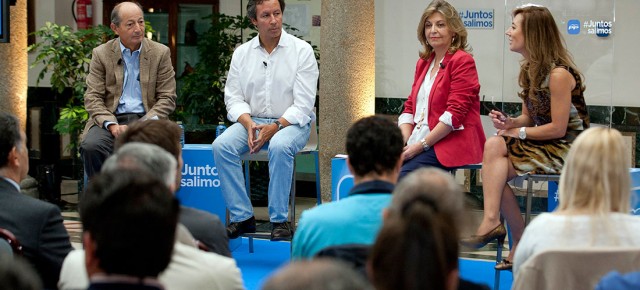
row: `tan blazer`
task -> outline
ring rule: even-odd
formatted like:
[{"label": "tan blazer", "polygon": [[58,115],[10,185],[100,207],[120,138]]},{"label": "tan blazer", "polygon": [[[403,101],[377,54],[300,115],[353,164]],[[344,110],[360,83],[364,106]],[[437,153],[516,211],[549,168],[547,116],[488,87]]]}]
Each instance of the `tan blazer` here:
[{"label": "tan blazer", "polygon": [[[89,115],[89,119],[83,131],[83,137],[93,125],[102,127],[105,121],[116,122],[115,112],[121,96],[123,87],[124,67],[121,63],[122,58],[118,37],[93,49],[90,65],[90,71],[86,81],[87,88],[84,98],[85,107]],[[142,99],[146,114],[142,119],[150,118],[156,116],[161,119],[165,119],[174,111],[176,104],[176,90],[175,73],[171,61],[169,48],[162,44],[144,38],[140,55],[140,79]]]}]

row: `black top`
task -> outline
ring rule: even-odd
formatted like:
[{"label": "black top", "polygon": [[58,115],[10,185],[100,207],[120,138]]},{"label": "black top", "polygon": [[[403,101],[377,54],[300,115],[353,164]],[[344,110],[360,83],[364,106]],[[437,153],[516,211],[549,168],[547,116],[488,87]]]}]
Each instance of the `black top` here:
[{"label": "black top", "polygon": [[394,184],[385,181],[377,180],[372,180],[374,181],[369,181],[358,184],[353,187],[349,192],[349,196],[359,194],[382,194],[386,193],[391,194],[395,186]]}]

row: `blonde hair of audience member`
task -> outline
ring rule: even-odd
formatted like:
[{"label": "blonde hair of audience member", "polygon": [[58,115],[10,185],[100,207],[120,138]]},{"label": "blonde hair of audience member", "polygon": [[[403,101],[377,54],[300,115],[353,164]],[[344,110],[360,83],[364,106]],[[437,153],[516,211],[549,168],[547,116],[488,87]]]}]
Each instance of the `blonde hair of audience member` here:
[{"label": "blonde hair of audience member", "polygon": [[567,49],[561,34],[550,11],[546,7],[531,5],[516,8],[512,13],[513,18],[520,14],[523,18],[522,23],[522,31],[524,36],[525,48],[528,57],[522,60],[519,78],[519,85],[524,89],[519,94],[522,99],[528,96],[536,95],[541,89],[542,83],[552,70],[558,63],[568,66],[575,72],[581,75],[570,54]]},{"label": "blonde hair of audience member", "polygon": [[423,51],[419,54],[422,59],[428,59],[433,51],[433,47],[428,44],[427,37],[425,34],[425,27],[427,20],[433,13],[438,12],[444,16],[448,26],[456,37],[452,41],[451,45],[448,50],[451,54],[458,50],[462,50],[469,53],[472,49],[467,45],[467,31],[456,9],[446,1],[437,0],[430,3],[423,13],[420,20],[417,30],[417,35],[419,40],[423,47]]},{"label": "blonde hair of audience member", "polygon": [[313,260],[295,261],[290,263],[279,270],[268,279],[262,288],[264,290],[363,290],[372,289],[370,285],[362,275],[346,264],[337,260],[319,258]]},{"label": "blonde hair of audience member", "polygon": [[385,215],[385,221],[370,254],[367,268],[371,281],[377,290],[402,289],[457,289],[459,277],[458,264],[458,221],[456,217],[464,213],[464,199],[460,188],[448,172],[435,168],[422,168],[409,174],[401,181],[393,192],[392,203]]},{"label": "blonde hair of audience member", "polygon": [[559,191],[560,198],[558,210],[559,213],[568,213],[602,215],[613,212],[630,213],[630,177],[629,173],[630,163],[627,153],[627,149],[621,133],[615,129],[596,127],[586,130],[577,137],[569,152],[560,178]]}]

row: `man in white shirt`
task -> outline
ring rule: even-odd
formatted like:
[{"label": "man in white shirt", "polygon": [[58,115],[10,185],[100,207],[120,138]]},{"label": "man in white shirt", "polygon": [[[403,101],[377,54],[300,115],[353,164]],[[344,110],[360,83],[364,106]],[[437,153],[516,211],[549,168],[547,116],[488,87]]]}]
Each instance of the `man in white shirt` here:
[{"label": "man in white shirt", "polygon": [[268,196],[270,220],[272,224],[271,240],[286,240],[291,238],[291,231],[287,221],[289,192],[291,186],[295,154],[303,148],[309,138],[310,122],[315,122],[314,106],[319,72],[312,48],[308,43],[286,33],[282,28],[282,16],[285,5],[284,0],[250,0],[247,5],[247,14],[258,30],[258,36],[237,48],[233,55],[225,87],[225,103],[228,113],[228,119],[235,123],[213,142],[213,153],[221,184],[222,193],[230,212],[230,223],[227,229],[228,237],[233,239],[244,233],[255,232],[255,220],[250,200],[245,189],[241,163],[238,157],[246,152],[256,153],[263,147],[269,151],[269,166],[270,180]]}]

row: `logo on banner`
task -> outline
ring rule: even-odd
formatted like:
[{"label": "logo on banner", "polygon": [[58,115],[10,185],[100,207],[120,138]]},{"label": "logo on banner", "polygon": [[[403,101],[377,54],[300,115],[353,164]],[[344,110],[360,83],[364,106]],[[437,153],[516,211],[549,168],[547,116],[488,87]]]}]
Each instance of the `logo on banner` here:
[{"label": "logo on banner", "polygon": [[494,9],[460,9],[458,13],[464,25],[468,29],[494,29]]},{"label": "logo on banner", "polygon": [[570,20],[569,20],[567,24],[567,30],[568,34],[574,35],[580,33],[580,28],[581,24],[580,20],[574,19]]},{"label": "logo on banner", "polygon": [[597,23],[596,24],[596,35],[599,37],[608,37],[611,33],[611,28],[612,24],[611,22],[601,21]]},{"label": "logo on banner", "polygon": [[188,164],[184,164],[182,172],[181,187],[220,187],[220,181],[218,175],[217,167],[213,167],[208,165],[202,166],[192,166]]},{"label": "logo on banner", "polygon": [[587,20],[583,22],[577,19],[572,19],[567,22],[567,33],[570,35],[576,35],[581,34],[581,30],[585,34],[591,35],[595,35],[599,37],[607,37],[612,34],[613,30],[613,22],[605,20]]}]

